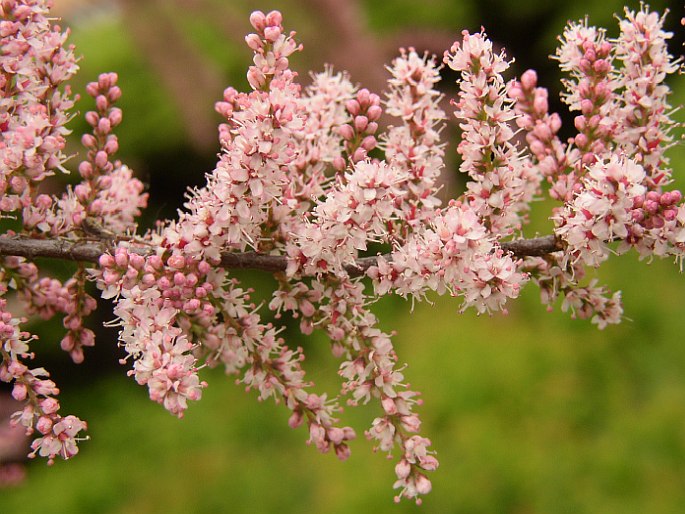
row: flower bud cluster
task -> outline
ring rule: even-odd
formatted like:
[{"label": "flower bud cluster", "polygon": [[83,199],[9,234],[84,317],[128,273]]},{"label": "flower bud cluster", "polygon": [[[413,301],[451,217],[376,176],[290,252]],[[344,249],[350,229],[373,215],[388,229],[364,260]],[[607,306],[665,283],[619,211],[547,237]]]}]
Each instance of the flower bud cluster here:
[{"label": "flower bud cluster", "polygon": [[61,342],[62,349],[70,354],[74,362],[79,363],[84,361],[83,347],[89,347],[94,345],[95,339],[93,331],[84,326],[84,320],[95,310],[97,303],[85,290],[86,277],[82,267],[74,276],[63,283],[53,278],[39,276],[37,265],[17,257],[6,257],[3,263],[4,274],[11,276],[14,288],[18,291],[19,297],[24,303],[28,314],[36,314],[46,321],[58,314],[64,314],[63,325],[67,332]]},{"label": "flower bud cluster", "polygon": [[547,306],[548,311],[552,311],[554,304],[560,296],[564,297],[561,307],[563,312],[570,311],[572,318],[588,319],[600,329],[604,329],[608,324],[617,324],[621,322],[623,313],[620,291],[611,293],[606,287],[597,285],[597,279],[592,279],[587,285],[580,285],[586,274],[584,266],[579,262],[564,262],[564,256],[551,256],[547,258],[534,257],[526,258],[523,267],[530,275],[531,279],[540,289],[542,303]]},{"label": "flower bud cluster", "polygon": [[170,256],[166,260],[156,254],[146,258],[120,246],[113,255],[104,254],[100,259],[101,271],[94,273],[99,288],[103,290],[103,297],[120,296],[114,312],[119,317],[122,328],[118,337],[129,357],[134,360],[133,369],[129,372],[139,384],[148,386],[151,399],[161,404],[173,414],[181,418],[189,400],[198,400],[206,384],[200,381],[197,374],[196,360],[191,353],[195,347],[180,327],[173,324],[181,309],[186,314],[201,313],[207,315],[213,314],[214,309],[211,303],[202,300],[215,285],[203,279],[210,269],[205,261],[194,262],[177,255]]},{"label": "flower bud cluster", "polygon": [[290,202],[283,206],[274,206],[275,215],[279,222],[287,224],[293,210],[304,213],[311,207],[312,200],[323,196],[328,173],[335,163],[339,170],[341,161],[344,169],[344,149],[343,138],[338,128],[351,123],[352,117],[345,106],[356,96],[356,90],[346,73],[333,73],[332,68],[328,66],[323,72],[312,74],[312,83],[305,90],[304,94],[299,100],[302,111],[306,113],[302,129],[298,132],[293,132],[292,136],[298,139],[298,151],[292,166],[289,170],[289,183],[284,192],[284,198],[297,200],[296,206]]},{"label": "flower bud cluster", "polygon": [[225,117],[227,122],[220,127],[220,138],[223,150],[216,168],[208,177],[208,185],[193,192],[178,222],[170,224],[165,230],[165,240],[188,255],[218,262],[222,250],[226,248],[245,250],[248,246],[258,251],[262,244],[271,244],[272,239],[262,235],[261,226],[268,223],[273,206],[280,204],[286,187],[290,183],[289,171],[296,161],[297,155],[295,134],[302,130],[305,116],[299,103],[300,87],[292,82],[295,76],[286,69],[268,83],[268,91],[254,91],[248,94],[238,92],[232,88],[225,89],[223,101],[216,104],[217,111]]},{"label": "flower bud cluster", "polygon": [[293,40],[295,33],[285,34],[282,24],[282,14],[277,11],[272,11],[265,15],[262,11],[254,11],[250,17],[250,23],[257,32],[247,35],[245,40],[250,49],[254,51],[254,65],[249,68],[247,76],[250,86],[256,90],[267,90],[271,80],[278,77],[285,71],[289,71],[289,64],[288,57],[303,48]]},{"label": "flower bud cluster", "polygon": [[551,185],[549,193],[552,198],[559,200],[569,200],[579,187],[574,191],[575,181],[574,171],[570,167],[569,161],[575,157],[567,155],[566,146],[560,140],[557,134],[561,127],[561,117],[556,113],[549,114],[548,95],[547,89],[537,86],[537,73],[533,70],[528,70],[522,74],[520,81],[514,80],[507,85],[507,95],[515,101],[514,108],[517,115],[516,125],[526,131],[526,142],[538,168]]},{"label": "flower bud cluster", "polygon": [[561,45],[557,50],[556,56],[562,70],[570,74],[571,78],[563,80],[567,93],[562,97],[572,111],[580,111],[573,121],[578,132],[573,141],[580,155],[574,159],[577,177],[584,175],[584,168],[606,157],[613,148],[613,138],[617,130],[617,124],[613,114],[615,107],[615,88],[612,45],[606,38],[604,30],[589,26],[586,19],[583,23],[572,23],[567,26],[561,39]]},{"label": "flower bud cluster", "polygon": [[82,143],[87,150],[87,159],[81,162],[78,169],[84,181],[74,188],[74,194],[85,207],[88,217],[97,221],[103,229],[116,233],[122,233],[135,227],[134,219],[140,215],[142,208],[146,207],[148,195],[143,193],[144,187],[141,181],[133,177],[131,170],[119,161],[112,162],[111,157],[119,150],[118,137],[111,131],[122,122],[122,111],[114,105],[121,96],[121,91],[117,84],[118,78],[115,73],[100,74],[97,82],[92,82],[87,85],[86,92],[95,100],[96,110],[87,112],[86,120],[93,129],[92,134],[83,134]]},{"label": "flower bud cluster", "polygon": [[382,114],[380,97],[364,88],[358,91],[355,98],[350,99],[345,103],[345,107],[351,119],[348,123],[340,125],[337,129],[338,134],[342,137],[344,150],[347,155],[348,163],[341,156],[333,161],[334,168],[341,172],[349,165],[353,165],[368,158],[368,153],[376,147],[378,143],[375,135],[378,129],[378,122]]}]

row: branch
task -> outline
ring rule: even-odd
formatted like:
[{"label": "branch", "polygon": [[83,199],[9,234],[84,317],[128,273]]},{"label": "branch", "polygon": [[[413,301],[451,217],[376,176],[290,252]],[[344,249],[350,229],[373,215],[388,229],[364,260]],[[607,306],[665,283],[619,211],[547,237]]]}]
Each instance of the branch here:
[{"label": "branch", "polygon": [[[25,257],[31,260],[39,257],[96,263],[101,255],[113,249],[112,241],[104,240],[81,240],[73,241],[61,238],[53,239],[38,239],[21,236],[0,237],[0,255]],[[224,252],[221,259],[222,266],[228,269],[252,269],[273,272],[285,271],[287,265],[286,256],[261,254],[253,252],[238,253],[232,252]],[[500,245],[503,250],[508,251],[518,257],[533,256],[542,256],[562,250],[562,246],[553,235],[543,237],[502,242]],[[376,261],[376,256],[358,258],[356,265],[347,266],[346,269],[351,276],[362,276]],[[153,251],[146,252],[145,248],[135,247],[132,250],[144,255]]]}]

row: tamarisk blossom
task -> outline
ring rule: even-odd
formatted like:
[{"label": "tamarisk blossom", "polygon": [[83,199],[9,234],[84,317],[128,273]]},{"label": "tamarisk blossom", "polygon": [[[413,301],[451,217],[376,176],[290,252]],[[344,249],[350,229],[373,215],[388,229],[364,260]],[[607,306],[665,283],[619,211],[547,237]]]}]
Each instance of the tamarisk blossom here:
[{"label": "tamarisk blossom", "polygon": [[399,186],[408,179],[407,172],[403,172],[382,162],[361,161],[356,164],[353,169],[344,176],[344,184],[327,195],[325,200],[314,208],[312,222],[304,224],[295,241],[295,247],[289,250],[290,258],[288,272],[291,276],[300,271],[306,275],[327,272],[332,272],[338,276],[345,276],[344,266],[354,264],[360,251],[366,250],[369,241],[384,241],[388,235],[388,224],[399,217],[395,206],[404,193]]},{"label": "tamarisk blossom", "polygon": [[503,310],[507,299],[517,297],[521,287],[527,280],[527,275],[518,271],[516,260],[498,248],[482,222],[469,205],[452,200],[446,209],[438,210],[429,227],[409,238],[405,244],[392,253],[389,260],[379,256],[377,266],[369,268],[368,275],[374,280],[375,294],[382,295],[392,290],[401,295],[421,299],[431,290],[443,294],[448,291],[453,296],[460,296],[464,299],[463,309],[473,307],[480,313]]},{"label": "tamarisk blossom", "polygon": [[685,241],[685,206],[677,204],[683,199],[679,190],[661,193],[648,190],[646,173],[643,167],[630,159],[613,156],[607,163],[597,163],[590,167],[583,180],[585,188],[554,218],[557,225],[556,232],[568,245],[568,256],[577,259],[590,266],[597,266],[609,256],[608,242],[622,240],[617,251],[625,251],[634,246],[642,256],[655,255],[659,256],[674,255],[681,258]]},{"label": "tamarisk blossom", "polygon": [[665,16],[648,10],[643,4],[638,12],[625,9],[625,17],[619,21],[620,34],[615,43],[616,60],[622,64],[617,77],[618,86],[621,90],[621,105],[615,114],[618,125],[616,136],[619,150],[631,156],[643,166],[647,175],[649,189],[657,189],[670,182],[671,172],[664,152],[672,143],[671,131],[676,124],[670,117],[672,109],[667,100],[670,91],[665,82],[666,77],[679,69],[678,63],[673,61],[668,52],[667,42],[673,34],[663,30]]},{"label": "tamarisk blossom", "polygon": [[[199,380],[198,369],[201,360],[210,365],[224,364],[227,373],[238,374],[248,389],[257,389],[260,399],[273,398],[284,403],[293,412],[290,423],[294,427],[306,421],[312,443],[322,452],[333,448],[341,459],[350,454],[346,443],[355,436],[352,428],[335,426],[338,403],[307,391],[311,384],[304,380],[301,350],[289,350],[272,325],[263,323],[247,293],[222,270],[215,269],[220,250],[227,247],[259,249],[270,240],[261,230],[279,205],[298,157],[296,142],[300,144],[305,115],[300,102],[300,87],[292,81],[296,77],[288,68],[287,56],[298,48],[292,37],[283,35],[280,13],[254,13],[250,20],[259,34],[248,36],[247,42],[255,52],[255,64],[248,73],[251,86],[262,89],[245,95],[229,88],[217,108],[227,119],[219,131],[223,151],[216,169],[208,178],[208,186],[193,192],[178,222],[169,224],[151,237],[160,250],[160,254],[144,258],[122,245],[113,256],[103,256],[98,282],[108,296],[121,296],[115,310],[122,328],[120,339],[133,362],[132,374],[139,383],[148,385],[150,396],[178,416],[182,416],[189,400],[198,400],[206,383]],[[299,201],[290,189],[293,206]],[[332,161],[331,156],[323,155],[323,163]],[[318,159],[310,154],[307,160]]]},{"label": "tamarisk blossom", "polygon": [[[408,193],[401,199],[403,203],[398,213],[402,221],[413,227],[431,218],[440,201],[436,196],[436,183],[443,166],[444,149],[440,139],[445,113],[438,105],[442,95],[435,88],[440,79],[439,70],[433,58],[419,56],[413,48],[400,50],[400,56],[393,60],[392,64],[388,69],[392,75],[388,81],[389,89],[386,102],[386,113],[402,120],[402,125],[388,127],[382,145],[389,165],[408,171],[407,184],[402,186]],[[399,228],[396,232],[405,232],[408,230]]]},{"label": "tamarisk blossom", "polygon": [[41,435],[32,441],[30,458],[38,455],[48,458],[48,463],[52,464],[57,456],[67,460],[78,453],[79,433],[87,428],[86,423],[71,415],[63,417],[59,414],[60,406],[55,396],[60,392],[44,368],[29,368],[22,360],[33,358],[33,354],[29,352],[29,343],[35,338],[27,332],[19,330],[20,319],[14,318],[7,310],[7,298],[0,298],[0,354],[2,358],[0,365],[0,380],[13,384],[12,394],[13,398],[25,404],[24,408],[13,415],[12,423],[24,427],[28,436],[37,431]]},{"label": "tamarisk blossom", "polygon": [[[191,190],[179,217],[137,237],[135,219],[148,200],[142,185],[115,156],[119,146],[114,130],[124,118],[115,104],[121,95],[116,74],[102,74],[85,89],[96,105],[85,117],[92,130],[80,139],[86,151],[78,168],[82,181],[58,197],[40,192],[37,183],[65,166],[64,139],[71,101],[65,82],[77,70],[72,51],[64,46],[67,34],[50,25],[46,0],[0,0],[2,55],[0,59],[0,192],[0,210],[17,218],[23,238],[58,238],[72,248],[85,241],[113,249],[100,254],[97,269],[82,263],[64,283],[43,274],[31,259],[9,255],[0,262],[0,297],[15,290],[27,314],[48,318],[61,315],[66,332],[60,345],[78,363],[95,338],[83,322],[96,305],[86,291],[85,276],[93,277],[104,298],[115,299],[115,320],[130,375],[172,414],[180,417],[203,394],[202,368],[220,366],[261,401],[271,399],[289,409],[289,427],[307,426],[307,443],[346,460],[355,431],[338,420],[343,401],[352,406],[376,401],[381,409],[364,432],[378,450],[395,455],[396,497],[420,500],[433,487],[427,475],[439,465],[429,439],[421,435],[420,396],[407,382],[390,334],[382,330],[370,307],[375,299],[390,292],[415,299],[448,292],[479,313],[506,312],[507,304],[529,280],[538,285],[547,308],[557,301],[574,317],[588,318],[600,328],[621,321],[620,293],[612,293],[587,276],[586,269],[633,247],[642,257],[673,256],[682,260],[685,249],[685,209],[680,191],[663,191],[671,176],[664,153],[671,143],[671,121],[664,78],[677,67],[666,51],[663,18],[642,7],[638,13],[627,10],[616,42],[585,21],[568,25],[556,57],[566,74],[564,99],[575,112],[576,136],[563,143],[559,137],[561,117],[549,113],[547,93],[532,70],[506,85],[503,76],[510,65],[483,33],[464,34],[442,60],[461,75],[454,111],[462,130],[460,170],[468,175],[467,191],[438,210],[438,176],[444,165],[440,131],[445,114],[438,105],[439,68],[434,57],[403,49],[391,65],[385,103],[378,94],[353,85],[349,77],[328,67],[303,89],[288,59],[303,47],[283,28],[280,12],[253,12],[249,19],[255,31],[245,39],[255,58],[247,73],[249,93],[227,88],[215,109],[225,118],[219,128],[221,154],[204,187]],[[0,379],[13,385],[13,396],[26,404],[13,418],[29,432],[38,431],[31,455],[70,458],[86,424],[75,417],[58,415],[57,388],[42,368],[28,369],[30,334],[19,330],[20,318],[9,313],[5,297],[0,298]],[[286,342],[283,315],[296,319],[304,337],[319,329],[328,336],[342,382],[339,395],[318,394],[304,372],[304,349]],[[264,316],[252,293],[224,268],[230,257],[273,261],[277,286],[267,306],[274,318]],[[553,208],[554,244],[528,251],[508,239],[521,234],[534,196],[548,193],[560,203]],[[394,122],[386,131],[379,125],[384,107]],[[525,148],[516,145],[516,124],[525,134]],[[383,252],[368,269],[372,251]],[[373,293],[365,291],[364,280],[371,278]]]},{"label": "tamarisk blossom", "polygon": [[63,86],[78,70],[72,47],[65,46],[69,31],[62,32],[59,26],[53,26],[48,18],[48,4],[43,0],[3,0],[0,4],[0,43],[3,49],[0,61],[0,190],[1,195],[0,210],[10,212],[29,207],[33,200],[35,186],[62,166],[68,157],[63,152],[65,145],[65,136],[70,132],[65,126],[71,116],[69,112],[74,103],[69,86]]},{"label": "tamarisk blossom", "polygon": [[455,106],[455,115],[459,120],[463,135],[457,149],[463,160],[460,166],[461,171],[468,174],[471,180],[467,185],[466,197],[470,207],[474,209],[491,232],[503,236],[510,235],[522,226],[522,217],[538,188],[542,176],[520,153],[513,141],[514,134],[510,124],[515,116],[511,100],[507,99],[505,92],[505,83],[501,75],[509,66],[503,53],[493,54],[492,44],[483,33],[471,34],[465,31],[461,42],[455,42],[450,51],[445,54],[444,61],[452,69],[461,73],[460,90]]}]

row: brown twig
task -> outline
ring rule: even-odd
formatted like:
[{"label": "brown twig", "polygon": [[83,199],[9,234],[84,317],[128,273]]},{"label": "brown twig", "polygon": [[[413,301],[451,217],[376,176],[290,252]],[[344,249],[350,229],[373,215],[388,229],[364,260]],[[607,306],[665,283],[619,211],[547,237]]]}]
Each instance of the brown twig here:
[{"label": "brown twig", "polygon": [[[0,237],[0,255],[9,256],[18,256],[33,259],[40,257],[89,262],[97,262],[100,256],[104,253],[113,249],[110,241],[79,240],[74,241],[61,238],[51,239],[38,239],[21,236]],[[249,269],[260,270],[274,273],[285,271],[287,264],[286,257],[281,255],[268,255],[251,252],[238,253],[234,252],[223,252],[221,261],[222,266],[228,269]],[[502,249],[509,252],[518,257],[533,256],[541,256],[562,250],[561,244],[551,235],[543,237],[510,241],[501,243]],[[362,276],[376,261],[376,256],[358,258],[355,265],[346,266],[348,273],[352,276]],[[147,254],[146,249],[134,247],[136,251],[142,254]]]}]

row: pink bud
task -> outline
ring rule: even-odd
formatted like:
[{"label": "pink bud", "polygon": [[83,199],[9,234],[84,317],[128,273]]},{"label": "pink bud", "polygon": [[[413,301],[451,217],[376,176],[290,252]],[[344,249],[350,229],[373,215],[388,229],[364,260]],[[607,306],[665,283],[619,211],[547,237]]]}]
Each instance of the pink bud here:
[{"label": "pink bud", "polygon": [[99,75],[98,80],[98,86],[100,90],[106,90],[110,88],[113,84],[112,83],[112,78],[113,78],[110,74],[106,73],[103,73]]},{"label": "pink bud", "polygon": [[399,479],[406,479],[409,475],[411,471],[411,466],[405,459],[401,459],[395,467],[395,471],[396,475]]},{"label": "pink bud", "polygon": [[90,188],[88,187],[84,184],[78,184],[74,189],[74,193],[79,200],[79,201],[84,202],[85,202],[88,196],[89,196]]},{"label": "pink bud", "polygon": [[525,95],[521,86],[520,82],[514,81],[509,83],[507,90],[507,95],[512,99],[517,100],[521,100],[525,98]]},{"label": "pink bud", "polygon": [[344,170],[346,165],[345,159],[340,156],[336,156],[333,161],[333,166],[335,170],[340,171]]},{"label": "pink bud", "polygon": [[92,148],[96,146],[97,142],[96,138],[91,134],[84,134],[81,139],[82,145],[87,148]]},{"label": "pink bud", "polygon": [[338,127],[338,132],[340,136],[344,139],[349,141],[350,140],[354,137],[354,130],[351,125],[347,124],[345,124]]},{"label": "pink bud", "polygon": [[542,123],[538,123],[534,128],[533,132],[537,137],[543,141],[550,141],[553,135],[550,129],[546,124]]},{"label": "pink bud", "polygon": [[86,87],[86,91],[88,95],[94,98],[99,94],[99,91],[97,82],[90,82]]},{"label": "pink bud", "polygon": [[126,250],[122,249],[117,249],[116,253],[115,254],[114,259],[117,265],[118,266],[123,268],[128,266],[128,255]]},{"label": "pink bud", "polygon": [[578,148],[584,148],[586,147],[588,143],[588,139],[586,135],[584,134],[577,134],[575,138],[575,143]]},{"label": "pink bud", "polygon": [[302,412],[298,411],[294,411],[292,415],[290,417],[288,421],[288,425],[292,428],[294,429],[298,427],[302,424],[303,420],[303,416]]},{"label": "pink bud", "polygon": [[661,196],[658,192],[654,191],[649,191],[646,195],[646,199],[650,201],[657,202],[659,202]]},{"label": "pink bud", "polygon": [[107,140],[104,146],[104,150],[110,155],[111,155],[117,152],[119,148],[118,141],[118,140],[115,135],[110,135],[107,139]]},{"label": "pink bud", "polygon": [[655,214],[658,210],[658,203],[652,200],[646,200],[644,204],[644,209],[650,214]]},{"label": "pink bud", "polygon": [[594,107],[592,101],[586,98],[582,99],[580,105],[581,109],[581,112],[586,115],[591,113],[592,112]]},{"label": "pink bud", "polygon": [[397,408],[395,403],[393,399],[386,396],[382,400],[382,406],[387,415],[393,415],[397,413]]},{"label": "pink bud", "polygon": [[338,459],[342,461],[347,460],[351,454],[350,447],[346,444],[343,444],[335,446],[335,452]]},{"label": "pink bud", "polygon": [[367,152],[373,150],[377,145],[377,140],[375,136],[371,135],[370,135],[368,136],[367,136],[362,140],[361,147],[367,151]]},{"label": "pink bud", "polygon": [[521,84],[525,90],[531,90],[536,87],[538,78],[536,73],[533,69],[529,69],[522,74],[521,79]]},{"label": "pink bud", "polygon": [[348,100],[345,104],[346,109],[352,116],[356,116],[360,111],[360,105],[358,101],[356,100]]},{"label": "pink bud", "polygon": [[277,26],[276,27],[270,26],[266,27],[264,31],[265,39],[270,42],[276,42],[282,33],[281,29]]},{"label": "pink bud", "polygon": [[279,11],[275,10],[271,10],[266,16],[266,24],[270,26],[278,26],[282,24],[282,15]]},{"label": "pink bud", "polygon": [[595,61],[593,65],[593,68],[595,72],[600,73],[605,73],[609,71],[611,67],[610,62],[604,59],[600,59],[596,61]]},{"label": "pink bud", "polygon": [[211,269],[211,267],[208,262],[207,262],[203,260],[198,263],[197,268],[199,272],[203,275],[206,275]]},{"label": "pink bud", "polygon": [[85,116],[85,118],[88,124],[94,127],[96,126],[100,118],[100,116],[94,111],[88,111]]},{"label": "pink bud", "polygon": [[533,108],[536,113],[543,114],[547,113],[548,109],[548,101],[546,95],[540,95],[536,94],[534,98],[533,104]]},{"label": "pink bud", "polygon": [[378,105],[371,105],[368,110],[366,114],[370,122],[371,121],[377,121],[381,116],[383,111],[381,107]]},{"label": "pink bud", "polygon": [[344,439],[344,433],[342,429],[337,427],[333,427],[328,430],[328,438],[334,445],[338,445],[342,443]]},{"label": "pink bud", "polygon": [[99,111],[102,112],[106,111],[109,105],[109,103],[107,99],[104,95],[98,95],[96,98],[96,106]]},{"label": "pink bud", "polygon": [[36,428],[41,434],[46,435],[52,431],[52,427],[53,425],[52,421],[49,417],[45,416],[41,416],[36,424]]},{"label": "pink bud", "polygon": [[108,91],[108,95],[107,95],[110,101],[110,102],[114,103],[120,99],[122,94],[121,90],[118,86],[114,86]]},{"label": "pink bud", "polygon": [[367,153],[365,149],[361,147],[360,147],[355,150],[355,151],[352,157],[352,161],[355,163],[359,162],[363,160],[367,157]]},{"label": "pink bud", "polygon": [[36,199],[36,206],[42,209],[44,209],[49,208],[52,204],[52,198],[48,195],[44,194],[40,194]]},{"label": "pink bud", "polygon": [[108,134],[111,130],[111,123],[109,119],[110,118],[101,118],[97,124],[97,129],[100,133],[104,134]]},{"label": "pink bud", "polygon": [[554,113],[550,116],[550,120],[549,123],[551,128],[554,133],[556,133],[560,130],[562,123],[562,121],[558,113]]},{"label": "pink bud", "polygon": [[418,474],[416,478],[415,483],[416,489],[419,494],[427,494],[431,492],[432,486],[430,480],[426,476],[422,474]]},{"label": "pink bud", "polygon": [[253,51],[257,51],[263,47],[263,42],[259,35],[254,33],[250,33],[245,37],[245,41],[248,47]]},{"label": "pink bud", "polygon": [[181,269],[185,267],[185,259],[182,255],[174,254],[169,257],[167,261],[168,266],[175,269]]},{"label": "pink bud", "polygon": [[195,298],[188,300],[184,305],[183,310],[187,313],[191,313],[195,312],[201,307],[201,303],[199,299]]},{"label": "pink bud", "polygon": [[144,274],[141,280],[141,281],[145,286],[149,287],[153,285],[156,281],[156,279],[154,275],[150,273],[145,273],[147,274]]},{"label": "pink bud", "polygon": [[15,382],[12,392],[12,397],[18,401],[22,401],[26,399],[27,395],[27,389],[26,385],[21,383]]},{"label": "pink bud", "polygon": [[175,285],[181,286],[185,285],[186,281],[185,276],[184,274],[180,272],[176,272],[173,276],[173,280]]},{"label": "pink bud", "polygon": [[122,110],[118,108],[112,108],[109,113],[108,116],[109,119],[112,127],[119,125],[121,122],[123,117]]},{"label": "pink bud", "polygon": [[99,258],[98,262],[99,262],[100,267],[106,268],[110,268],[114,266],[115,262],[115,260],[111,255],[107,254],[102,254]]},{"label": "pink bud", "polygon": [[266,25],[266,18],[265,14],[261,11],[254,11],[249,18],[251,24],[256,30],[262,32]]},{"label": "pink bud", "polygon": [[79,172],[82,177],[86,179],[92,178],[93,170],[91,163],[86,161],[82,161],[79,165]]},{"label": "pink bud", "polygon": [[369,122],[368,117],[359,115],[355,117],[354,121],[355,129],[359,132],[364,132]]},{"label": "pink bud", "polygon": [[101,150],[96,153],[94,161],[95,164],[98,168],[103,169],[106,165],[108,162],[108,154],[104,151]]},{"label": "pink bud", "polygon": [[537,156],[541,156],[544,154],[545,150],[545,146],[542,142],[538,140],[535,140],[529,144],[529,147],[532,153]]}]

